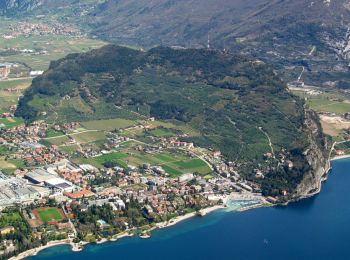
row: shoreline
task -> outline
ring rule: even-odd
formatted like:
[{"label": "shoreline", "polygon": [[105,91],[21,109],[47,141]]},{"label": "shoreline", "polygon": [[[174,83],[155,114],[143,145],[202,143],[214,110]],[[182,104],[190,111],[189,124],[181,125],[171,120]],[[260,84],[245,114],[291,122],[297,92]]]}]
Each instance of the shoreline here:
[{"label": "shoreline", "polygon": [[[50,241],[47,245],[36,248],[30,249],[10,258],[10,260],[21,260],[33,256],[37,255],[39,252],[52,247],[63,245],[71,245],[72,251],[77,252],[82,251],[86,245],[91,243],[83,241],[78,244],[74,243],[68,239],[63,240],[55,241]],[[208,214],[218,210],[227,208],[226,200],[223,205],[217,205],[203,209],[198,212],[193,212],[186,214],[182,216],[178,216],[171,220],[155,224],[155,226],[151,228],[144,231],[145,233],[150,232],[156,229],[161,229],[170,227],[175,225],[185,220],[187,220],[196,216],[204,216]],[[331,166],[331,162],[334,161],[350,158],[350,155],[344,155],[340,156],[336,156],[332,158],[328,161],[328,166],[323,177],[319,181],[319,183],[316,191],[300,198],[296,200],[291,200],[283,205],[287,205],[291,202],[297,201],[309,198],[318,194],[321,192],[323,182],[327,180],[330,172],[332,168]],[[129,230],[116,235],[111,239],[103,238],[95,244],[102,244],[108,242],[115,242],[120,239],[127,237],[131,237],[136,234],[128,233],[133,230]],[[260,205],[247,206],[237,210],[239,212],[265,207],[268,206],[260,204]],[[152,237],[150,236],[146,236],[145,239]]]},{"label": "shoreline", "polygon": [[350,158],[350,154],[346,155],[344,155],[334,156],[334,157],[330,159],[330,161],[334,161],[346,159]]},{"label": "shoreline", "polygon": [[52,247],[63,245],[72,245],[71,241],[68,239],[63,239],[65,240],[51,241],[47,243],[48,244],[36,248],[30,249],[21,253],[16,256],[11,257],[10,260],[19,260],[27,258],[27,257],[36,256],[39,252]]},{"label": "shoreline", "polygon": [[[72,242],[72,241],[68,239],[53,241],[48,242],[47,245],[42,246],[35,248],[30,249],[8,259],[11,260],[21,260],[30,257],[35,256],[42,251],[49,248],[57,246],[66,245],[71,245],[71,250],[74,252],[78,252],[83,250],[85,246],[92,243],[84,241],[79,242],[81,243],[76,244]],[[150,232],[156,229],[161,229],[173,226],[185,220],[198,216],[197,212],[193,212],[180,216],[176,217],[168,221],[158,223],[153,227],[149,229],[143,232]],[[96,246],[107,242],[115,242],[123,238],[132,237],[136,234],[128,233],[133,230],[129,230],[131,231],[126,231],[116,235],[111,239],[104,238],[96,242]],[[204,216],[208,214],[217,210],[226,208],[226,205],[217,205],[199,210],[200,216]]]},{"label": "shoreline", "polygon": [[[158,223],[156,224],[156,228],[160,228],[159,229],[170,227],[175,225],[178,223],[196,216],[198,216],[198,214],[197,212],[192,212],[182,216],[178,216],[173,219],[172,219],[169,221]],[[226,208],[226,206],[224,205],[216,205],[214,206],[203,209],[202,208],[199,212],[200,215],[199,216],[204,216],[208,214],[217,210]]]}]

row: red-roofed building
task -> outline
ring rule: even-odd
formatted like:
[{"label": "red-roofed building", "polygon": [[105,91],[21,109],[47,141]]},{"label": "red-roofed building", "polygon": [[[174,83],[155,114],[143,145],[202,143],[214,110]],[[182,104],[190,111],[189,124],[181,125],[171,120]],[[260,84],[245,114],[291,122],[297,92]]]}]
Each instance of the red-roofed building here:
[{"label": "red-roofed building", "polygon": [[76,199],[85,198],[89,197],[96,196],[96,194],[89,190],[81,190],[83,191],[79,191],[74,193],[64,192],[64,195],[70,198],[71,199]]}]

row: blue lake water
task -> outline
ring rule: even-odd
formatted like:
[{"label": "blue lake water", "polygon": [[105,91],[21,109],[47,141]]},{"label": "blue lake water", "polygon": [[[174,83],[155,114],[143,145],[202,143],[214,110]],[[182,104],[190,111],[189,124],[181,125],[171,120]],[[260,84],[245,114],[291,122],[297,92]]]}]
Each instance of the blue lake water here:
[{"label": "blue lake water", "polygon": [[49,259],[82,259],[86,260],[93,259],[150,259],[155,260],[160,259],[164,260],[201,259],[350,259],[350,159],[333,162],[333,170],[319,195],[309,199],[294,203],[286,207],[268,208],[257,209],[241,213],[236,212],[218,211],[203,217],[198,217],[182,222],[175,226],[153,232],[151,239],[145,240],[136,237],[123,239],[118,241],[99,245],[89,245],[81,252],[75,253],[71,251],[69,246],[61,246],[50,248],[31,258],[32,260]]}]

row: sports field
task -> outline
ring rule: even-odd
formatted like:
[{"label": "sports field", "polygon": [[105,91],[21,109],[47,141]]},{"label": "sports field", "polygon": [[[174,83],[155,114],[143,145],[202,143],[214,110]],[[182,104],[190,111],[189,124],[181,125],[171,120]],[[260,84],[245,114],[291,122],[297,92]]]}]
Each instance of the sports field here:
[{"label": "sports field", "polygon": [[46,223],[53,221],[59,221],[57,222],[64,220],[65,218],[64,214],[61,209],[50,207],[46,208],[45,206],[45,208],[41,208],[35,209],[32,211],[33,214],[36,218],[41,220],[41,222]]}]

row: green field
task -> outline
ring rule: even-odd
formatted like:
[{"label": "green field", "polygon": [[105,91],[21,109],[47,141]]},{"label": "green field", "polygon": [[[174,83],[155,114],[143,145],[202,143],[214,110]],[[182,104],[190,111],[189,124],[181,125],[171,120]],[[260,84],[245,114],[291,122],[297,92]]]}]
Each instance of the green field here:
[{"label": "green field", "polygon": [[113,152],[113,153],[108,154],[97,157],[94,158],[94,160],[97,164],[102,165],[107,162],[115,162],[124,166],[127,166],[124,160],[122,159],[125,159],[129,156],[126,154],[117,152]]},{"label": "green field", "polygon": [[66,136],[57,136],[59,137],[55,137],[47,139],[42,139],[46,142],[48,142],[52,145],[59,145],[57,146],[65,144],[69,142],[69,138]]},{"label": "green field", "polygon": [[[40,36],[28,36],[30,37],[20,36],[14,39],[6,39],[0,38],[0,45],[4,50],[12,48],[21,49],[41,49],[47,52],[46,54],[38,54],[40,55],[18,53],[18,54],[2,57],[0,55],[0,62],[10,62],[23,63],[32,69],[30,70],[46,70],[52,60],[57,60],[65,56],[70,53],[83,52],[98,48],[104,45],[105,43],[101,41],[78,37],[59,35],[42,35]],[[0,32],[2,31],[0,27]]]},{"label": "green field", "polygon": [[184,161],[178,161],[173,164],[177,165],[179,168],[184,169],[197,169],[202,167],[206,167],[207,165],[202,160],[198,159],[192,159],[194,160]]},{"label": "green field", "polygon": [[77,134],[73,134],[69,136],[73,137],[78,143],[84,144],[85,143],[91,143],[97,141],[106,139],[106,136],[104,132],[100,131],[95,131],[93,132],[84,132]]},{"label": "green field", "polygon": [[307,99],[306,102],[313,110],[320,112],[328,112],[335,113],[339,115],[350,111],[350,98],[349,94],[342,93],[338,91],[335,90],[331,92],[323,92],[322,94],[316,95],[312,95],[308,94],[303,91],[293,91],[293,93],[299,96]]},{"label": "green field", "polygon": [[150,133],[151,134],[154,136],[159,137],[170,137],[175,136],[175,133],[169,129],[161,127],[158,127],[158,128],[151,130]]},{"label": "green field", "polygon": [[59,151],[60,151],[69,155],[72,155],[80,148],[76,145],[68,145],[66,146],[61,146],[59,147]]},{"label": "green field", "polygon": [[24,121],[22,119],[18,118],[11,118],[9,119],[3,118],[1,119],[0,120],[0,128],[12,128],[20,125],[24,123]]},{"label": "green field", "polygon": [[31,84],[32,80],[31,78],[26,78],[28,79],[22,79],[10,80],[6,80],[0,81],[0,91],[9,88],[25,88],[29,86]]},{"label": "green field", "polygon": [[170,176],[174,178],[182,175],[184,173],[171,167],[167,165],[162,165],[162,167]]},{"label": "green field", "polygon": [[0,110],[3,112],[8,112],[8,109],[13,105],[17,104],[18,100],[18,99],[24,90],[30,86],[32,80],[33,79],[29,78],[28,79],[4,80],[0,81]]},{"label": "green field", "polygon": [[98,141],[102,141],[106,139],[106,136],[104,132],[100,131],[90,131],[88,132],[76,133],[68,135],[69,136],[64,135],[61,135],[60,132],[56,132],[51,135],[53,135],[52,137],[48,137],[43,139],[53,145],[63,145],[68,144],[70,140],[68,136],[73,137],[78,143],[83,144],[92,143]]},{"label": "green field", "polygon": [[110,119],[108,120],[96,120],[83,122],[82,124],[85,128],[93,130],[99,130],[110,131],[115,129],[119,129],[126,128],[132,126],[136,124],[136,121],[123,119]]},{"label": "green field", "polygon": [[37,214],[38,214],[42,222],[43,221],[45,223],[52,221],[62,221],[64,218],[60,209],[56,208],[42,208],[37,210]]},{"label": "green field", "polygon": [[117,165],[122,167],[126,167],[129,165],[140,167],[147,163],[153,166],[160,166],[172,177],[177,177],[185,173],[198,173],[202,175],[210,174],[211,170],[207,164],[203,161],[199,159],[194,159],[190,158],[185,154],[179,151],[174,152],[166,151],[160,153],[152,154],[147,153],[138,151],[133,148],[135,147],[128,147],[120,150],[120,152],[115,152],[108,154],[88,159],[82,158],[77,159],[77,163],[89,163],[99,168],[104,166],[103,165],[108,162],[113,163],[112,165]]},{"label": "green field", "polygon": [[53,129],[49,129],[46,133],[48,139],[49,138],[61,136],[65,135],[64,134],[64,132],[62,131],[57,131]]}]

